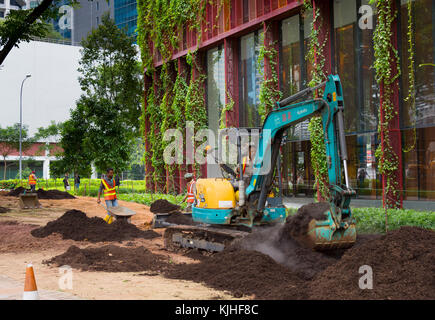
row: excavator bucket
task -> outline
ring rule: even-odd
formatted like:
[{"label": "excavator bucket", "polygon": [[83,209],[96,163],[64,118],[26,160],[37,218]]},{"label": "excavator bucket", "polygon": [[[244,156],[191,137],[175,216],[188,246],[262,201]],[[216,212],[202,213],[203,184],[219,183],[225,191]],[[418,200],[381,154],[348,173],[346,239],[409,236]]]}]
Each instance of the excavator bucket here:
[{"label": "excavator bucket", "polygon": [[21,209],[30,209],[41,208],[42,206],[39,201],[37,194],[38,193],[27,193],[25,194],[20,194],[19,197],[19,205]]},{"label": "excavator bucket", "polygon": [[356,242],[356,232],[355,223],[353,220],[345,221],[341,221],[339,228],[333,219],[330,211],[326,212],[327,218],[321,221],[314,219],[309,222],[306,240],[309,246],[316,250],[320,251],[343,248],[349,248]]}]

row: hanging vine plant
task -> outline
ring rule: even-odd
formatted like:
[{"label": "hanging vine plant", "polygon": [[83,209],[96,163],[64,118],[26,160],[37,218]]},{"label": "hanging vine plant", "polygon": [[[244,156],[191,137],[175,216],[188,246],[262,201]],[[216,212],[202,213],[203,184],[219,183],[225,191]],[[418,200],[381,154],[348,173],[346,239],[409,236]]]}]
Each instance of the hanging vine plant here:
[{"label": "hanging vine plant", "polygon": [[397,180],[396,173],[399,167],[399,158],[393,148],[391,140],[389,127],[394,118],[398,115],[394,107],[393,98],[393,88],[400,75],[399,60],[398,52],[394,47],[391,41],[393,33],[392,25],[397,16],[397,11],[392,9],[392,2],[388,0],[378,0],[376,4],[378,13],[378,20],[373,39],[374,45],[375,60],[374,65],[376,72],[376,79],[381,89],[381,94],[382,102],[379,109],[379,118],[378,133],[383,138],[383,142],[378,147],[375,153],[378,163],[379,172],[385,177],[386,181],[384,188],[384,204],[386,208],[392,208],[400,206],[398,200],[400,191]]},{"label": "hanging vine plant", "polygon": [[[326,148],[324,140],[324,131],[321,116],[316,116],[311,119],[308,126],[308,130],[310,133],[311,151],[310,149],[311,163],[315,178],[315,185],[318,191],[318,200],[327,199],[329,195],[328,180],[328,174],[326,156]],[[321,22],[320,10],[317,8],[314,9],[311,0],[304,0],[304,12],[311,10],[313,11],[313,20],[311,24],[308,46],[308,51],[305,60],[313,62],[313,67],[311,71],[311,79],[307,86],[314,87],[327,79],[324,70],[325,64],[324,49],[327,39],[327,35],[325,35],[323,41],[320,38],[320,33],[317,27]],[[316,95],[321,95],[321,93],[317,91]]]},{"label": "hanging vine plant", "polygon": [[407,147],[403,151],[407,153],[415,149],[417,137],[416,136],[416,106],[415,83],[415,79],[414,42],[413,12],[413,5],[414,1],[408,1],[407,6],[408,23],[407,28],[408,57],[408,94],[404,101],[409,102],[409,109],[412,116],[411,125],[413,127],[412,132],[412,143]]},{"label": "hanging vine plant", "polygon": [[[268,26],[259,39],[260,45],[257,63],[257,69],[263,77],[263,81],[261,83],[259,93],[259,101],[258,110],[262,123],[264,122],[266,115],[276,106],[276,101],[280,101],[282,97],[282,93],[279,89],[278,82],[278,75],[276,70],[278,53],[275,47],[276,42],[270,42],[266,43],[265,36],[267,34],[269,26]],[[268,63],[269,67],[269,72],[265,76],[264,71],[264,63]],[[264,22],[263,24],[263,30],[264,28]]]},{"label": "hanging vine plant", "polygon": [[227,127],[226,120],[226,118],[227,112],[231,112],[233,110],[235,102],[234,101],[229,91],[227,90],[226,89],[226,94],[228,98],[229,102],[225,104],[226,105],[222,108],[219,123],[219,129],[223,129]]},{"label": "hanging vine plant", "polygon": [[[138,36],[137,40],[140,50],[144,70],[148,75],[152,75],[155,69],[154,64],[157,55],[161,58],[162,64],[159,84],[156,90],[152,88],[146,92],[143,117],[149,118],[151,123],[150,134],[145,135],[150,147],[143,158],[150,159],[153,169],[153,181],[155,185],[162,185],[166,173],[165,168],[172,177],[176,166],[165,165],[163,159],[163,151],[168,142],[163,142],[163,135],[166,130],[172,128],[184,130],[187,121],[193,121],[195,131],[207,126],[207,116],[204,98],[204,86],[205,76],[196,63],[195,52],[189,52],[186,58],[187,63],[191,66],[191,73],[193,68],[200,70],[195,79],[192,75],[188,84],[185,73],[180,73],[175,65],[170,67],[172,55],[179,45],[180,34],[184,26],[188,26],[189,30],[197,30],[197,46],[201,41],[201,27],[205,19],[206,6],[210,2],[206,0],[138,0],[137,5],[138,16],[137,25]],[[230,7],[230,0],[221,0],[218,5],[218,11],[216,20],[217,22],[224,6]],[[175,69],[177,74],[174,83],[170,71]],[[226,111],[233,107],[226,106]],[[158,80],[153,77],[153,81]],[[198,170],[199,166],[194,166]]]}]

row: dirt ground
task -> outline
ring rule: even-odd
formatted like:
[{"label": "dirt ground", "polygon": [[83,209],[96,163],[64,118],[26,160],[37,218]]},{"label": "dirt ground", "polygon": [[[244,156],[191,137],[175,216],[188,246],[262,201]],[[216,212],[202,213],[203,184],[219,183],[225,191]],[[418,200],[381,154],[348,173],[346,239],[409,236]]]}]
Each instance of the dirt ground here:
[{"label": "dirt ground", "polygon": [[[19,209],[17,197],[6,197],[3,192],[0,196],[0,205],[11,210],[0,214],[0,274],[24,283],[25,267],[27,263],[33,263],[37,285],[41,289],[61,291],[59,287],[60,272],[58,267],[45,265],[41,262],[63,253],[72,245],[82,248],[98,247],[112,243],[108,242],[93,243],[85,241],[62,240],[61,236],[57,234],[42,238],[31,237],[30,231],[38,226],[44,226],[50,221],[57,219],[69,210],[74,209],[83,211],[90,217],[105,217],[106,211],[97,203],[95,198],[83,197],[69,200],[39,200],[42,205],[42,209],[26,210]],[[80,271],[73,268],[73,289],[65,291],[87,299],[235,299],[228,293],[212,289],[195,282],[165,278],[161,275],[146,275],[142,272],[108,272]],[[174,263],[197,263],[198,260],[164,250],[162,237],[152,239],[138,239],[117,243],[115,245],[133,247],[144,246],[153,253],[166,256]],[[152,218],[152,214],[147,206],[123,201],[119,201],[119,205],[127,207],[137,213],[132,219],[132,223],[142,230],[148,230]]]},{"label": "dirt ground", "polygon": [[[118,221],[109,226],[104,222],[105,210],[96,203],[96,199],[80,197],[73,200],[41,200],[43,208],[35,210],[21,210],[17,208],[17,198],[0,196],[0,206],[9,209],[0,214],[0,274],[22,282],[26,263],[32,262],[35,267],[37,282],[41,289],[58,290],[61,275],[58,267],[69,264],[73,269],[73,288],[67,292],[89,299],[314,299],[435,299],[435,231],[418,227],[404,226],[385,235],[373,234],[358,234],[352,248],[318,252],[300,244],[299,236],[311,218],[322,219],[327,206],[323,203],[309,204],[299,209],[297,214],[288,218],[285,224],[273,226],[254,228],[250,234],[234,242],[223,251],[215,254],[204,254],[198,251],[168,251],[164,248],[162,229],[150,230],[152,215],[148,206],[120,201],[120,206],[125,206],[137,212],[132,221],[133,225]],[[374,274],[369,291],[361,287],[361,267],[368,267]]]}]

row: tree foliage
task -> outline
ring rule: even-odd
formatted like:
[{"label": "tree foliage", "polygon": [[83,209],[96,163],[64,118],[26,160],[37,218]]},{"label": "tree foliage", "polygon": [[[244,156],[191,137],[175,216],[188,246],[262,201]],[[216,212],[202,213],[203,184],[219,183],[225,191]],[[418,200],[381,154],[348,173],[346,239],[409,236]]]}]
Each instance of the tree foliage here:
[{"label": "tree foliage", "polygon": [[[43,37],[52,31],[49,25],[45,22],[50,19],[57,18],[59,15],[58,6],[62,0],[42,0],[36,8],[25,10],[12,10],[0,24],[0,64],[2,64],[6,57],[14,46],[18,47],[18,44],[23,41],[28,42],[34,37]],[[78,4],[78,0],[69,0],[68,4],[74,6]]]},{"label": "tree foliage", "polygon": [[136,59],[137,53],[133,38],[127,35],[117,27],[108,14],[102,18],[102,23],[87,36],[82,42],[83,47],[79,70],[81,74],[79,82],[84,93],[77,102],[76,108],[72,110],[70,120],[65,122],[61,131],[61,146],[64,150],[63,158],[56,170],[73,171],[88,176],[82,172],[89,172],[92,161],[100,172],[105,171],[107,167],[112,167],[119,172],[128,168],[131,158],[132,151],[139,133],[139,118],[141,114],[141,101],[143,88],[140,67]]}]

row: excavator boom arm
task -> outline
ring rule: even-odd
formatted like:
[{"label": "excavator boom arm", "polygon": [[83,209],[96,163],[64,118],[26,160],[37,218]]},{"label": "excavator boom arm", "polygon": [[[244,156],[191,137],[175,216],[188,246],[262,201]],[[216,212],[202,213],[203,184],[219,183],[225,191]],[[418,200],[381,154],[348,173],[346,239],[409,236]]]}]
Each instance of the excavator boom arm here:
[{"label": "excavator boom arm", "polygon": [[[344,106],[340,78],[336,75],[330,75],[327,81],[315,88],[311,89],[307,89],[302,92],[305,95],[322,86],[325,87],[323,98],[309,100],[290,105],[285,105],[290,103],[296,99],[300,99],[303,95],[299,93],[282,101],[277,103],[277,108],[269,113],[264,122],[254,162],[254,168],[253,175],[246,189],[246,195],[248,196],[255,191],[260,191],[259,201],[256,208],[259,212],[263,210],[273,177],[273,173],[277,158],[281,141],[284,131],[293,125],[317,115],[321,116],[325,134],[324,138],[326,150],[329,184],[340,188],[342,179],[340,158],[345,161],[347,160],[343,123],[343,112]],[[348,189],[347,167],[345,168],[346,184],[346,189]]]}]

